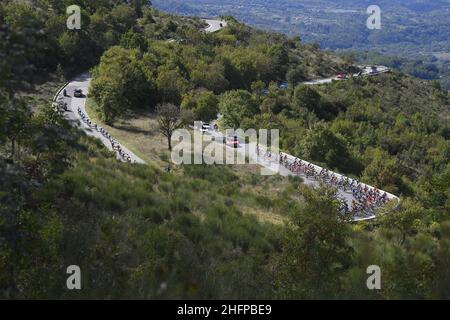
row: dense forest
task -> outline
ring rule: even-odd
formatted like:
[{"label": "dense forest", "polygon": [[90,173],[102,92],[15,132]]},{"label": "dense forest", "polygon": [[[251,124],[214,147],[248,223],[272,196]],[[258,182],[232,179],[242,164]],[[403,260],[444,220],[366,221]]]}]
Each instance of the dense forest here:
[{"label": "dense forest", "polygon": [[[157,10],[143,1],[13,0],[0,3],[0,299],[88,298],[105,299],[141,298],[146,299],[450,299],[450,129],[449,124],[450,96],[438,86],[397,72],[380,76],[311,87],[300,84],[305,80],[329,76],[341,71],[352,71],[351,61],[334,56],[298,39],[250,28],[227,16],[228,27],[212,35],[201,31],[205,24],[199,19],[176,17]],[[121,163],[100,142],[87,137],[52,108],[51,99],[41,98],[40,85],[46,78],[57,77],[61,85],[68,78],[90,68],[93,76],[89,98],[95,101],[98,114],[104,122],[112,125],[135,110],[154,111],[159,103],[170,103],[191,111],[197,119],[211,120],[218,110],[222,114],[221,127],[280,128],[282,149],[402,196],[400,205],[384,207],[375,221],[355,224],[340,212],[334,190],[325,187],[315,190],[304,186],[300,178],[246,174],[225,166],[182,166],[168,173],[154,164],[136,165]],[[66,6],[76,3],[82,8],[82,30],[66,30]],[[73,264],[82,267],[82,291],[66,289],[66,267]],[[367,266],[379,265],[382,271],[382,290],[367,290]],[[281,224],[261,219],[252,211],[282,216]],[[284,81],[289,83],[287,90],[279,87]]]}]

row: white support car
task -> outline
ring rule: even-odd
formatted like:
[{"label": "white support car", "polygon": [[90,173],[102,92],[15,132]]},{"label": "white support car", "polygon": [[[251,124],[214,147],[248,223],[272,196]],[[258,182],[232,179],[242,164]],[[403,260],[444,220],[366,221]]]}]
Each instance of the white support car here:
[{"label": "white support car", "polygon": [[200,129],[203,133],[207,132],[211,130],[211,127],[209,123],[203,123],[201,129]]}]

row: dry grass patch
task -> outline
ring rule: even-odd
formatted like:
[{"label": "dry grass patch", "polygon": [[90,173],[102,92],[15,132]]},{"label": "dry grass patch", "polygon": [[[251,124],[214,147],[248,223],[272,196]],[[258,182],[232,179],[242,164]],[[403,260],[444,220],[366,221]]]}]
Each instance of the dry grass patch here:
[{"label": "dry grass patch", "polygon": [[[106,129],[119,141],[149,164],[155,164],[161,168],[166,168],[170,160],[170,154],[168,151],[166,138],[158,131],[158,125],[156,115],[150,112],[132,113],[125,119],[118,120],[113,126],[106,125],[100,118],[95,110],[95,103],[89,98],[86,108],[91,119],[98,123]],[[279,225],[286,223],[287,217],[273,208],[266,207],[262,204],[255,204],[255,196],[262,196],[274,200],[280,197],[282,192],[291,184],[287,178],[278,176],[261,176],[261,165],[247,164],[237,164],[226,166],[238,175],[243,183],[241,187],[237,186],[243,194],[247,192],[254,195],[251,199],[241,199],[237,201],[236,206],[246,215],[253,215],[261,222]],[[232,156],[234,150],[219,143],[228,159]],[[183,170],[177,166],[172,165],[172,173],[178,174],[182,174]],[[211,143],[217,143],[219,142],[204,142],[204,148]]]},{"label": "dry grass patch", "polygon": [[265,223],[269,223],[277,225],[283,225],[287,223],[288,219],[287,217],[281,215],[276,213],[271,210],[264,210],[246,206],[238,206],[242,213],[246,215],[251,215],[255,217],[261,222]]},{"label": "dry grass patch", "polygon": [[112,126],[107,125],[101,120],[96,111],[96,107],[95,103],[92,99],[88,99],[86,107],[89,117],[110,132],[113,137],[141,158],[148,163],[152,163],[161,166],[166,166],[168,163],[162,159],[170,159],[170,155],[168,151],[166,139],[158,130],[158,124],[155,114],[148,112],[132,113],[125,119],[120,120]]}]

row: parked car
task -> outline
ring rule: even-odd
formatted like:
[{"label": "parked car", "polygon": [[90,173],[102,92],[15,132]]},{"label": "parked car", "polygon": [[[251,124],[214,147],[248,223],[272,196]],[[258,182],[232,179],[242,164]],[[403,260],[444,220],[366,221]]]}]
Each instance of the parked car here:
[{"label": "parked car", "polygon": [[74,97],[79,97],[77,98],[83,97],[83,93],[82,89],[75,89],[74,93]]}]

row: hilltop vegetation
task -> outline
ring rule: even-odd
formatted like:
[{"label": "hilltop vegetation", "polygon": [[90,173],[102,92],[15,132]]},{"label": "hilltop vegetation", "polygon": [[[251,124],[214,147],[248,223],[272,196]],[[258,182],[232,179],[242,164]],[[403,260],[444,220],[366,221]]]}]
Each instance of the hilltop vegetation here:
[{"label": "hilltop vegetation", "polygon": [[99,66],[95,68],[91,94],[99,107],[99,112],[106,122],[112,122],[115,117],[125,114],[127,109],[154,109],[158,103],[173,103],[193,111],[201,120],[208,112],[201,104],[212,103],[213,109],[219,103],[214,101],[213,95],[219,95],[228,91],[242,89],[250,90],[256,87],[265,87],[272,83],[280,83],[288,81],[294,84],[312,77],[321,77],[334,74],[339,70],[346,70],[351,68],[341,60],[322,52],[313,46],[305,45],[298,39],[291,39],[281,35],[253,30],[231,18],[227,19],[230,26],[215,34],[201,33],[196,25],[185,27],[158,12],[149,10],[144,13],[172,22],[173,33],[168,33],[163,40],[153,34],[145,32],[156,23],[147,19],[138,19],[135,27],[138,31],[133,37],[141,39],[138,43],[124,43],[120,46],[111,47],[102,57]]},{"label": "hilltop vegetation", "polygon": [[[437,172],[442,172],[448,165],[450,151],[448,117],[449,107],[449,99],[445,92],[412,78],[395,73],[366,79],[356,79],[325,85],[310,87],[301,85],[292,90],[281,90],[273,87],[268,96],[261,97],[261,109],[256,116],[241,120],[240,124],[247,127],[266,128],[279,128],[281,133],[281,143],[283,148],[298,156],[351,175],[360,176],[363,181],[400,195],[413,195],[414,183]],[[277,109],[277,101],[289,101]]]},{"label": "hilltop vegetation", "polygon": [[417,0],[381,0],[376,3],[382,10],[382,29],[374,32],[365,27],[368,16],[366,10],[371,3],[365,0],[343,0],[338,2],[330,0],[315,1],[299,0],[285,0],[269,3],[265,0],[222,1],[216,0],[203,0],[199,1],[191,0],[153,0],[154,5],[166,11],[179,14],[203,16],[233,15],[241,21],[260,28],[285,33],[291,36],[301,35],[307,42],[319,42],[324,48],[337,49],[347,48],[381,51],[393,53],[411,57],[420,52],[429,53],[448,52],[450,44],[448,40],[450,35],[448,9],[449,4],[448,0],[421,1]]},{"label": "hilltop vegetation", "polygon": [[[448,96],[440,89],[397,73],[309,88],[297,83],[304,79],[328,75],[351,66],[316,47],[282,35],[255,30],[228,18],[231,26],[212,36],[199,31],[204,24],[197,19],[174,17],[133,1],[128,6],[111,1],[69,1],[83,5],[83,31],[65,31],[65,1],[38,0],[27,3],[4,1],[0,6],[0,76],[0,298],[113,298],[284,299],[449,299],[450,270],[450,189]],[[399,207],[387,206],[374,223],[349,224],[350,216],[343,216],[331,189],[307,189],[299,178],[265,177],[239,172],[224,166],[179,166],[169,173],[155,167],[118,163],[113,154],[75,129],[45,101],[25,89],[33,88],[32,74],[54,72],[67,75],[95,65],[92,96],[103,119],[113,125],[137,111],[151,112],[159,102],[173,102],[205,118],[218,108],[224,115],[222,126],[279,128],[284,149],[403,195]],[[66,290],[66,267],[75,264],[82,268],[82,291]],[[382,291],[367,291],[367,266],[377,264],[382,270]],[[289,81],[288,90],[280,89],[279,82]]]},{"label": "hilltop vegetation", "polygon": [[[397,66],[403,71],[427,79],[431,76],[442,83],[446,90],[450,90],[450,59],[448,53],[450,49],[450,16],[449,12],[450,2],[446,0],[380,0],[375,3],[364,0],[344,0],[338,1],[326,0],[318,1],[296,0],[282,0],[274,2],[258,0],[225,1],[221,0],[153,0],[156,7],[169,12],[191,16],[209,16],[232,15],[240,21],[259,28],[280,32],[292,36],[299,36],[307,43],[314,42],[319,43],[322,48],[344,52],[356,52],[356,56],[363,58],[369,50],[370,59],[360,59],[372,64],[378,61],[385,65],[389,58],[372,57],[373,52],[386,56],[395,56],[397,60],[411,60],[406,66]],[[382,30],[369,30],[366,26],[366,21],[369,16],[366,12],[367,6],[375,4],[381,8]],[[426,67],[434,72],[423,72]]]}]

